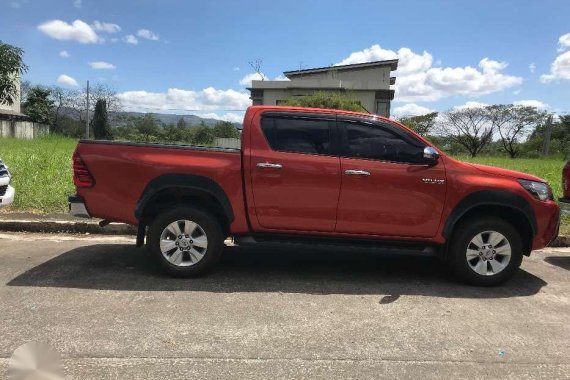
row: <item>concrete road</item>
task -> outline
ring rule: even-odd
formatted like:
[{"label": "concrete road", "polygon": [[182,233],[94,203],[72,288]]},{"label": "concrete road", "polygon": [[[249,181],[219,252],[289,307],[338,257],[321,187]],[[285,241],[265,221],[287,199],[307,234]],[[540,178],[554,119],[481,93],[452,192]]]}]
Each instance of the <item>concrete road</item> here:
[{"label": "concrete road", "polygon": [[227,248],[218,270],[206,278],[189,280],[168,278],[160,274],[144,251],[133,247],[129,238],[73,237],[52,235],[0,234],[0,378],[14,349],[29,341],[45,341],[62,354],[68,379],[243,378],[339,378],[435,378],[570,378],[570,249],[554,249],[532,253],[512,282],[498,288],[477,288],[461,285],[446,276],[437,260],[425,257],[402,257],[364,250],[290,247],[270,248]]}]

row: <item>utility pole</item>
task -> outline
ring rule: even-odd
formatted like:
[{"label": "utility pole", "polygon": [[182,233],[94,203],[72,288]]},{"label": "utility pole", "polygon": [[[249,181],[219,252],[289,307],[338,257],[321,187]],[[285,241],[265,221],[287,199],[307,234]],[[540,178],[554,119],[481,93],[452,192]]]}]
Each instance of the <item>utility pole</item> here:
[{"label": "utility pole", "polygon": [[552,115],[549,115],[546,124],[545,128],[546,126],[544,137],[543,146],[543,150],[542,155],[544,156],[548,156],[549,154],[550,143],[552,127]]},{"label": "utility pole", "polygon": [[86,95],[86,101],[87,106],[86,113],[86,139],[89,139],[89,80],[87,80]]}]

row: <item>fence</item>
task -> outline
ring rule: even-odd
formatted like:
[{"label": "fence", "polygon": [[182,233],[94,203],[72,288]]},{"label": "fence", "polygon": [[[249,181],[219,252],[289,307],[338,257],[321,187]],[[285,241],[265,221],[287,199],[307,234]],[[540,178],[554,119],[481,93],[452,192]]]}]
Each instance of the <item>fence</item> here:
[{"label": "fence", "polygon": [[230,138],[216,138],[214,141],[213,146],[218,147],[239,149],[241,146],[241,141],[240,139]]},{"label": "fence", "polygon": [[45,136],[49,134],[49,126],[29,121],[17,120],[0,120],[0,137],[13,137],[21,139],[34,139]]}]

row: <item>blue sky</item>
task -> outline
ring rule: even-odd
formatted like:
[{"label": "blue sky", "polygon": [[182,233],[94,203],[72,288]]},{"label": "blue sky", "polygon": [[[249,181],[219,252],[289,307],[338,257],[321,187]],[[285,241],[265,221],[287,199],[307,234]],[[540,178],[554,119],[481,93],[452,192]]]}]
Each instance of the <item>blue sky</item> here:
[{"label": "blue sky", "polygon": [[0,0],[0,40],[23,48],[30,70],[24,77],[34,83],[74,87],[74,80],[80,88],[88,80],[114,86],[127,109],[159,112],[168,109],[238,120],[249,101],[244,78],[253,71],[247,62],[257,58],[263,59],[262,71],[271,79],[288,70],[400,57],[400,67],[397,73],[396,98],[392,108],[395,114],[415,114],[430,110],[443,110],[469,102],[492,103],[527,102],[561,114],[570,111],[570,1],[561,0],[397,1],[310,1],[199,1],[15,0]]}]

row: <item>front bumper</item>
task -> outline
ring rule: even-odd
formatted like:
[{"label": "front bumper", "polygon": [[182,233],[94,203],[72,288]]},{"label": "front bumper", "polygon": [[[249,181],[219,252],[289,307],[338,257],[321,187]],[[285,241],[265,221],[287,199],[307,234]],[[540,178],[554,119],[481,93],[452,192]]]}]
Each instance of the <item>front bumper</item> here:
[{"label": "front bumper", "polygon": [[72,216],[86,218],[91,218],[91,217],[85,205],[85,203],[82,197],[80,196],[74,195],[68,197],[69,205],[69,212]]},{"label": "front bumper", "polygon": [[559,198],[559,200],[561,211],[563,215],[569,215],[570,217],[570,198]]},{"label": "front bumper", "polygon": [[15,195],[15,190],[12,186],[8,185],[7,189],[4,195],[0,197],[0,208],[4,207],[12,203],[14,199]]}]

